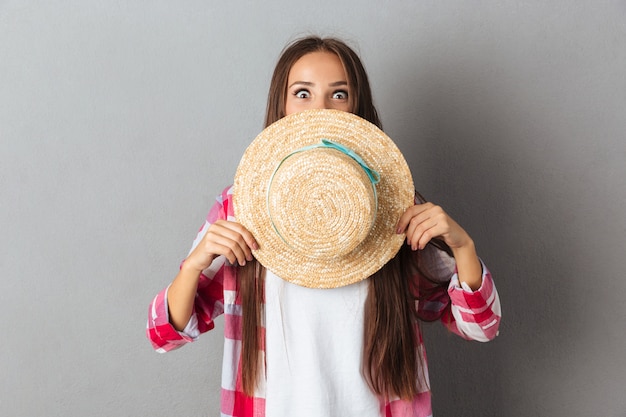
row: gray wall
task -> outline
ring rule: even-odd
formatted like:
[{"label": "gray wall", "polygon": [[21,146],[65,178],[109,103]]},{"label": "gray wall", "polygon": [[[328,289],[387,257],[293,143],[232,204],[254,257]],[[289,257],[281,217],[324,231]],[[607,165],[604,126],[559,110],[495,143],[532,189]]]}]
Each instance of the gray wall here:
[{"label": "gray wall", "polygon": [[281,48],[290,38],[311,32],[343,37],[357,46],[368,68],[385,129],[407,155],[419,190],[448,210],[472,234],[498,282],[504,314],[500,336],[490,344],[471,344],[449,335],[436,324],[426,326],[436,416],[626,416],[626,310],[625,247],[626,217],[626,3],[615,1],[346,1],[286,2],[54,1],[23,1],[0,1],[0,335],[0,415],[5,416],[217,416],[222,335],[219,328],[196,343],[164,356],[153,352],[144,336],[147,307],[153,295],[172,279],[215,195],[230,182],[242,151],[261,129],[269,76]]}]

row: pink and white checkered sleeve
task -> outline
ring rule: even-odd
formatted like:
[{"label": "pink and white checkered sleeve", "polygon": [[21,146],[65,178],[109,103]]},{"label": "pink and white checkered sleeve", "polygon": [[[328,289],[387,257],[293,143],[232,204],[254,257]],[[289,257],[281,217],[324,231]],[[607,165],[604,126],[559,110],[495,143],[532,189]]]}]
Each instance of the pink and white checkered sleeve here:
[{"label": "pink and white checkered sleeve", "polygon": [[499,297],[490,273],[483,263],[482,286],[475,291],[460,285],[457,273],[452,276],[448,289],[451,305],[444,312],[441,319],[448,329],[466,339],[484,342],[490,341],[497,336],[501,317],[501,309]]},{"label": "pink and white checkered sleeve", "polygon": [[[197,339],[199,335],[214,328],[214,318],[223,313],[224,294],[223,290],[224,260],[219,258],[201,274],[194,303],[194,309],[189,322],[183,332],[178,331],[170,324],[167,300],[167,293],[169,286],[158,293],[149,306],[148,319],[146,333],[154,349],[159,352],[168,352]],[[231,191],[230,186],[220,195],[208,215],[205,223],[199,231],[192,246],[192,251],[199,242],[206,232],[209,226],[217,220],[227,218],[229,209],[224,202]]]}]

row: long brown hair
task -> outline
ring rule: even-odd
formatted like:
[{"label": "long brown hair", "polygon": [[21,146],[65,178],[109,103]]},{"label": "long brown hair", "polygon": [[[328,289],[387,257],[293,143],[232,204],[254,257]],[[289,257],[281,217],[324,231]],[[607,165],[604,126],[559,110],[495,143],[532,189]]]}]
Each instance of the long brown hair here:
[{"label": "long brown hair", "polygon": [[[427,383],[421,364],[423,355],[416,342],[415,328],[419,324],[415,306],[419,291],[416,282],[409,282],[408,278],[418,270],[417,257],[406,244],[399,253],[369,279],[368,296],[365,303],[364,332],[363,373],[374,394],[390,397],[395,396],[405,399],[412,399]],[[297,40],[284,49],[275,68],[269,90],[265,127],[285,116],[285,103],[289,71],[296,61],[308,53],[321,51],[335,53],[340,59],[344,67],[352,93],[351,102],[353,113],[382,128],[373,100],[367,74],[357,54],[343,42],[337,39],[312,36]],[[241,268],[239,275],[240,292],[242,307],[242,376],[244,392],[252,397],[261,369],[262,328],[263,324],[264,279],[265,269],[255,260]]]}]

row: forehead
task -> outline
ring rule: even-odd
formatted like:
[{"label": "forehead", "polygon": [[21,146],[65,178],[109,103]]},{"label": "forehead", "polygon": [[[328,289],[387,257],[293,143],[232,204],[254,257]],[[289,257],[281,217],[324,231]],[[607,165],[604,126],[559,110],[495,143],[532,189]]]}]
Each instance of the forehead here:
[{"label": "forehead", "polygon": [[[342,80],[346,80],[346,73],[343,65],[339,57],[335,53],[323,51],[318,51],[305,54],[294,63],[289,72],[289,81],[298,81],[300,77],[311,78],[319,77],[324,78],[335,78],[335,81]],[[302,81],[309,81],[303,78]]]}]

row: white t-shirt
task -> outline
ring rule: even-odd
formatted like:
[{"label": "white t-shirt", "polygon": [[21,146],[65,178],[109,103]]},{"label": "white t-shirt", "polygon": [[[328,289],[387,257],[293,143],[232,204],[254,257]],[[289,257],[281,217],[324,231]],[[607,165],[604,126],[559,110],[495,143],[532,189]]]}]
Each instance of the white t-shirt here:
[{"label": "white t-shirt", "polygon": [[381,415],[380,402],[370,389],[362,375],[362,365],[364,306],[368,291],[368,279],[342,288],[328,289],[311,289],[286,282],[268,270],[265,283],[266,367],[267,376],[266,389],[266,417],[373,417]]}]

